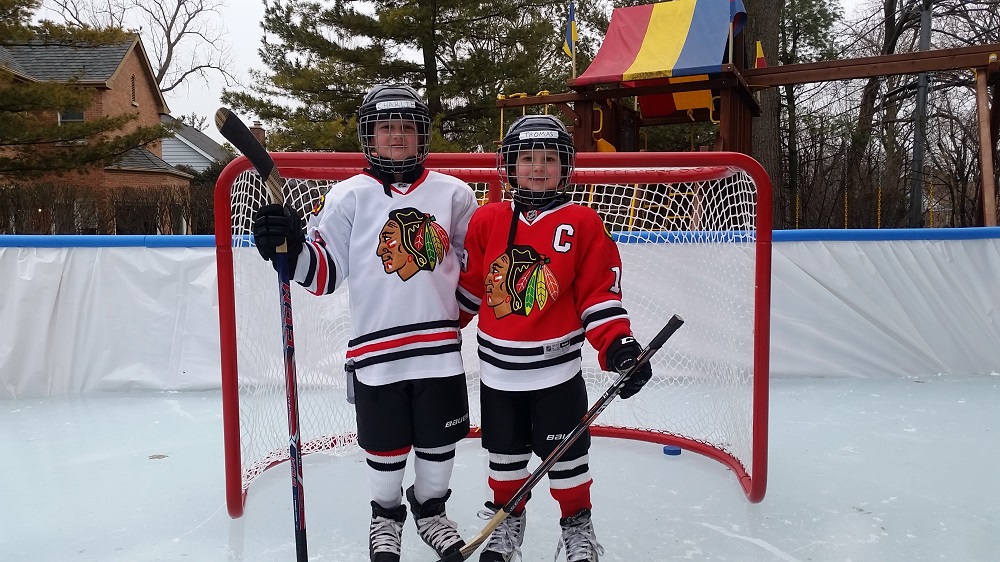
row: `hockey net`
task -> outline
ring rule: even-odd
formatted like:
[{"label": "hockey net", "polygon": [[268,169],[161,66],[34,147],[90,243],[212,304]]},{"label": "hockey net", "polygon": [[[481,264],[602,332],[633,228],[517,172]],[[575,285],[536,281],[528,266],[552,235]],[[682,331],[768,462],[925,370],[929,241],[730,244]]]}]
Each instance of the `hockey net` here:
[{"label": "hockey net", "polygon": [[[623,263],[623,298],[639,343],[647,343],[674,312],[687,322],[653,358],[653,378],[636,398],[613,401],[592,427],[592,434],[670,444],[717,459],[735,472],[750,502],[763,499],[766,480],[767,391],[770,276],[771,195],[768,177],[754,160],[739,153],[579,153],[572,191],[574,201],[595,208],[618,243]],[[270,265],[259,257],[250,234],[254,210],[268,202],[267,191],[246,158],[237,158],[221,174],[214,194],[219,282],[227,500],[230,516],[240,517],[250,483],[267,468],[288,459],[288,434],[278,282]],[[354,408],[346,400],[344,357],[351,331],[347,287],[318,298],[293,283],[292,292],[301,448],[304,454],[322,451],[340,456],[357,452]],[[305,214],[317,207],[321,197],[338,182],[360,172],[366,163],[359,154],[303,153],[271,153],[285,181],[285,201]],[[427,167],[462,178],[475,188],[481,202],[503,198],[493,154],[431,154]],[[479,383],[474,320],[464,331],[464,355],[474,427],[479,421]],[[585,344],[583,369],[592,403],[618,376],[599,369],[595,351]]]}]

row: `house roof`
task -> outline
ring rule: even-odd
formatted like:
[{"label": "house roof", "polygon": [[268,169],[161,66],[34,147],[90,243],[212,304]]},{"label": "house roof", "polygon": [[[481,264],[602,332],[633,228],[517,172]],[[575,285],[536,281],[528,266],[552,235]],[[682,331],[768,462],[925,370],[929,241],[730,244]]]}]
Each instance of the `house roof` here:
[{"label": "house roof", "polygon": [[21,76],[28,76],[27,72],[19,62],[14,54],[5,45],[0,45],[0,66],[8,69]]},{"label": "house roof", "polygon": [[[110,87],[110,83],[119,71],[126,57],[131,51],[136,50],[153,85],[157,84],[148,57],[137,34],[129,39],[118,43],[97,45],[77,42],[48,41],[38,38],[22,41],[4,42],[0,47],[0,65],[22,76],[40,82],[69,82],[74,80],[83,85]],[[161,91],[156,87],[154,93],[158,101],[160,114],[169,112]]]},{"label": "house roof", "polygon": [[129,150],[117,161],[105,169],[112,170],[154,172],[168,173],[187,178],[194,177],[189,174],[183,172],[175,168],[142,146]]},{"label": "house roof", "polygon": [[161,123],[175,126],[174,138],[175,137],[204,155],[207,159],[225,162],[230,159],[230,154],[219,144],[199,130],[184,123],[181,120],[169,115],[161,115]]},{"label": "house roof", "polygon": [[15,64],[18,64],[25,74],[39,81],[67,82],[75,79],[82,83],[106,83],[114,74],[120,64],[135,42],[134,38],[118,44],[97,45],[58,43],[48,43],[36,38],[22,43],[7,43],[3,46],[11,54]]}]

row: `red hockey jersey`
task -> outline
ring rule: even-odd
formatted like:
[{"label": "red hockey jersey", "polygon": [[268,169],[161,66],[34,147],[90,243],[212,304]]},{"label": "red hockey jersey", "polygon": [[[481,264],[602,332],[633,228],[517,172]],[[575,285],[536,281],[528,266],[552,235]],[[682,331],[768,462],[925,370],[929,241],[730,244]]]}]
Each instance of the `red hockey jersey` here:
[{"label": "red hockey jersey", "polygon": [[601,368],[606,368],[605,350],[615,338],[631,334],[630,322],[621,301],[620,286],[622,266],[618,250],[597,213],[590,208],[569,203],[541,212],[522,213],[518,221],[513,245],[507,246],[514,212],[512,202],[498,202],[481,207],[474,214],[469,226],[458,295],[463,317],[479,313],[478,334],[481,380],[489,386],[501,390],[532,390],[550,387],[569,380],[581,369],[581,350],[585,337],[598,352]]}]

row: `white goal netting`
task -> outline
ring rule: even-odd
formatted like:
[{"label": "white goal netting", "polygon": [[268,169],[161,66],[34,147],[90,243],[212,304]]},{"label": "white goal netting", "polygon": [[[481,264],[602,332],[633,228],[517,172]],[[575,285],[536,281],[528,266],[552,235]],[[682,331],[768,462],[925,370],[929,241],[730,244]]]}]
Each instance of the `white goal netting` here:
[{"label": "white goal netting", "polygon": [[[623,262],[623,300],[640,343],[647,343],[673,313],[687,321],[653,359],[654,377],[635,399],[614,401],[596,422],[593,433],[676,444],[716,458],[733,468],[752,502],[763,496],[765,461],[767,349],[770,237],[770,220],[761,207],[770,205],[770,187],[756,163],[742,155],[718,153],[642,154],[642,161],[628,155],[580,154],[572,192],[574,200],[597,210],[618,243]],[[224,172],[217,187],[216,208],[229,511],[239,517],[246,492],[254,478],[269,467],[288,458],[288,434],[278,282],[271,265],[260,258],[250,236],[253,210],[268,202],[266,189],[244,159],[238,159]],[[356,453],[355,410],[346,400],[344,358],[351,332],[347,288],[319,298],[292,284],[299,417],[303,452]],[[364,165],[359,154],[273,154],[285,180],[285,200],[305,213],[314,208],[323,194]],[[483,202],[501,195],[492,154],[473,155],[432,155],[427,165],[470,181]],[[478,425],[478,363],[474,322],[464,330],[464,357],[468,375],[472,424]],[[595,351],[584,345],[584,373],[593,402],[617,377],[598,368]]]}]

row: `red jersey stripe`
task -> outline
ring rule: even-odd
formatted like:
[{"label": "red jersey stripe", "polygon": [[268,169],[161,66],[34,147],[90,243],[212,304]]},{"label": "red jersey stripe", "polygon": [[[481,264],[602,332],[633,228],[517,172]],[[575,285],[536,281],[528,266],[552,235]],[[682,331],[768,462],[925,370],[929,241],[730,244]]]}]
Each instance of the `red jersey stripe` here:
[{"label": "red jersey stripe", "polygon": [[323,252],[322,248],[317,245],[315,245],[314,249],[317,254],[318,259],[317,280],[316,285],[318,293],[323,294],[327,289],[327,281],[328,271],[329,271],[326,259],[323,259],[321,252]]},{"label": "red jersey stripe", "polygon": [[365,354],[378,352],[396,348],[415,343],[421,343],[441,341],[458,341],[458,334],[454,331],[447,331],[433,333],[412,335],[362,346],[348,350],[346,356],[349,358],[355,358]]}]

